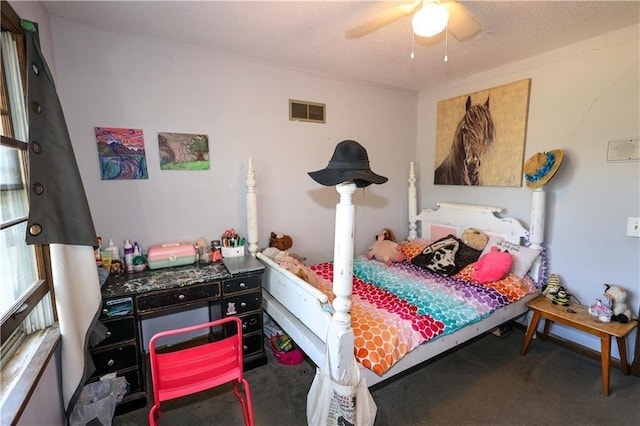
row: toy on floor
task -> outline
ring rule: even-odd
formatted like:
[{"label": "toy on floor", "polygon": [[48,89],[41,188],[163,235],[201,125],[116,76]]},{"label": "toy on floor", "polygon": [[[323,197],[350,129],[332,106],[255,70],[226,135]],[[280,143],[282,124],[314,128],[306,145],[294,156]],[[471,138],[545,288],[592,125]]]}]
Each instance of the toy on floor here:
[{"label": "toy on floor", "polygon": [[589,315],[596,316],[602,322],[610,322],[612,317],[612,310],[609,305],[611,299],[605,298],[605,302],[601,299],[596,299],[596,302],[588,308]]},{"label": "toy on floor", "polygon": [[385,227],[382,232],[377,235],[377,238],[373,245],[369,248],[367,255],[368,260],[374,258],[378,261],[383,262],[389,265],[394,262],[401,262],[405,260],[405,256],[401,250],[399,244],[394,241],[394,237],[392,231]]},{"label": "toy on floor", "polygon": [[552,273],[547,284],[543,290],[542,294],[553,303],[563,306],[569,306],[570,297],[564,288],[560,284],[560,280],[556,273]]},{"label": "toy on floor", "polygon": [[622,323],[626,323],[634,319],[626,301],[627,297],[627,293],[626,290],[618,286],[610,284],[604,284],[605,288],[604,295],[611,301],[612,315],[611,320]]}]

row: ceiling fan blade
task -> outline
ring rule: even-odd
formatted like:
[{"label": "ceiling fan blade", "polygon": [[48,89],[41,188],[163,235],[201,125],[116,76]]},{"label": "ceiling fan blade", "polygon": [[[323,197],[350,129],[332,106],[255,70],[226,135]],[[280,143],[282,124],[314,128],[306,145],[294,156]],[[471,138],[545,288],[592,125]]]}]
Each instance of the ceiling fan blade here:
[{"label": "ceiling fan blade", "polygon": [[474,18],[469,10],[463,5],[457,2],[452,1],[441,4],[448,9],[450,15],[448,25],[448,29],[457,40],[462,41],[470,38],[478,33],[481,29],[479,22]]},{"label": "ceiling fan blade", "polygon": [[345,32],[345,37],[348,39],[360,38],[385,26],[401,18],[414,12],[421,5],[421,0],[417,0],[409,3],[403,4],[388,10],[379,16],[371,20],[349,30]]}]

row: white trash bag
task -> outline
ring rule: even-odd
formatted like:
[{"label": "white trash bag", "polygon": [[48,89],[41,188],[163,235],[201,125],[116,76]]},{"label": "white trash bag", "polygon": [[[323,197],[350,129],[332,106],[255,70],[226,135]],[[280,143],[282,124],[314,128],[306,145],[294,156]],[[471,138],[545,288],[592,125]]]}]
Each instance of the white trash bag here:
[{"label": "white trash bag", "polygon": [[117,404],[122,401],[128,385],[124,377],[116,377],[116,373],[111,373],[101,377],[99,381],[93,382],[84,386],[75,405],[69,420],[70,426],[84,426],[96,418],[104,426],[111,425],[115,410]]}]

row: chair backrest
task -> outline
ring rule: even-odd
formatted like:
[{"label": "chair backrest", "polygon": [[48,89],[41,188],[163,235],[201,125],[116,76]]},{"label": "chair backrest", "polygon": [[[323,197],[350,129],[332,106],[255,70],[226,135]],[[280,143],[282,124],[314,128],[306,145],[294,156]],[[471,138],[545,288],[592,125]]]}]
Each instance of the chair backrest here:
[{"label": "chair backrest", "polygon": [[[236,317],[228,317],[222,319],[198,325],[158,333],[152,337],[149,344],[151,373],[153,385],[154,400],[157,405],[161,402],[215,387],[234,380],[243,381],[243,359],[242,328],[241,321]],[[236,334],[232,336],[193,347],[160,353],[156,353],[156,342],[164,337],[187,333],[206,328],[216,327],[231,322],[236,322]],[[223,327],[226,332],[230,329]]]}]

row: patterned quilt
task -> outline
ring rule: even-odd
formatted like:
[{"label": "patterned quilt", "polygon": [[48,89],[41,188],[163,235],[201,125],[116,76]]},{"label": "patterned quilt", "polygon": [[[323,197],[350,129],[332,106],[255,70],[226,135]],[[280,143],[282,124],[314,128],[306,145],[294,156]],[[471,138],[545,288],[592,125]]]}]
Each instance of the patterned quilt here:
[{"label": "patterned quilt", "polygon": [[[468,266],[453,277],[443,277],[407,262],[396,263],[389,265],[360,256],[354,259],[354,267],[351,316],[355,340],[355,357],[362,365],[381,375],[417,346],[439,336],[452,333],[489,315],[494,311],[535,291],[534,285],[528,278],[522,279],[512,274],[497,282],[481,284],[471,279],[472,265]],[[317,287],[327,295],[331,302],[335,296],[332,292],[333,263],[323,263],[310,267],[320,278]]]}]

